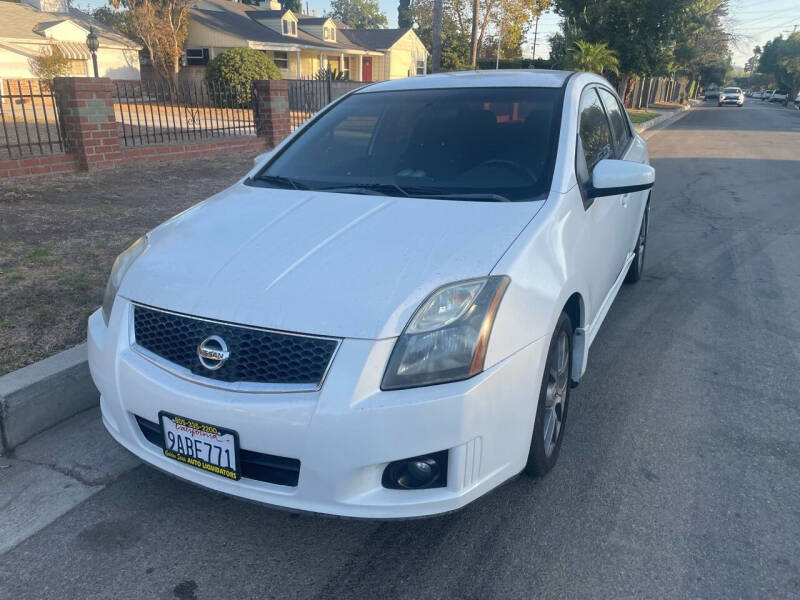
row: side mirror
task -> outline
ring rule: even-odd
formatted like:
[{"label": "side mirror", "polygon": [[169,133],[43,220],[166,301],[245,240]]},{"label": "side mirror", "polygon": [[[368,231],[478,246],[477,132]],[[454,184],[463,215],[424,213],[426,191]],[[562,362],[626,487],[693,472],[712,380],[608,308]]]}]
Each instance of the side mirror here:
[{"label": "side mirror", "polygon": [[274,153],[274,149],[269,151],[262,153],[254,157],[253,162],[254,165],[257,165],[268,160],[270,156]]},{"label": "side mirror", "polygon": [[587,191],[589,198],[595,198],[623,194],[651,189],[655,180],[655,171],[651,166],[636,162],[620,160],[604,159],[596,164],[593,170],[591,183]]}]

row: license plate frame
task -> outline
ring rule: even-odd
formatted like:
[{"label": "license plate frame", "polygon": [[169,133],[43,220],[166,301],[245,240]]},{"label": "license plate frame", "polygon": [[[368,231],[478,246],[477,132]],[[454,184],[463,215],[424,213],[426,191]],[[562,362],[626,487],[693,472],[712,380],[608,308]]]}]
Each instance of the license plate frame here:
[{"label": "license plate frame", "polygon": [[[179,463],[193,467],[225,479],[238,481],[241,477],[241,467],[239,437],[238,433],[234,430],[206,423],[166,411],[159,411],[158,415],[162,436],[162,449],[164,456]],[[178,451],[178,443],[174,442],[171,447],[168,438],[168,431],[165,419],[171,422],[174,428],[183,427],[199,432],[193,435],[190,431],[188,437],[193,440],[191,455],[187,451],[181,440],[182,451]],[[226,466],[222,467],[214,462],[205,460],[205,456],[199,457],[194,456],[198,440],[201,445],[200,452],[204,451],[206,445],[220,449],[217,463],[225,460]],[[230,455],[224,460],[222,453],[223,449],[229,451],[233,450],[234,466],[230,468]],[[214,450],[208,448],[208,458],[212,460]],[[217,438],[232,437],[227,440],[219,439],[220,444],[214,444]],[[177,437],[183,440],[185,433],[179,432]]]}]

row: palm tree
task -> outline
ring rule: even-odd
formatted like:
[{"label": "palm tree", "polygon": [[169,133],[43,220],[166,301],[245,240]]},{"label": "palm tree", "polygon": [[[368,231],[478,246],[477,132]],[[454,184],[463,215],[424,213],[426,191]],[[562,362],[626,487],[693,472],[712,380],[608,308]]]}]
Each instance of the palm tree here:
[{"label": "palm tree", "polygon": [[573,46],[569,49],[568,53],[570,65],[573,69],[581,71],[590,71],[601,74],[605,71],[610,71],[619,75],[619,61],[616,52],[608,47],[606,43],[592,43],[579,40],[574,42]]}]

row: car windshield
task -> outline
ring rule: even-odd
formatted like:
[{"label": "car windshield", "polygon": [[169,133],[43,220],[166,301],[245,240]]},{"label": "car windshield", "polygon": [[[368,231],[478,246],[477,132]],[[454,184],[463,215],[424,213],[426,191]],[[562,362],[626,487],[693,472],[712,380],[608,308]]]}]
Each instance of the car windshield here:
[{"label": "car windshield", "polygon": [[738,88],[726,88],[722,91],[725,93],[738,94],[740,91],[740,89]]},{"label": "car windshield", "polygon": [[356,93],[342,101],[322,115],[294,140],[253,179],[254,184],[326,191],[482,201],[522,201],[542,198],[549,190],[556,153],[560,123],[561,89],[520,87],[516,88],[470,88]]}]

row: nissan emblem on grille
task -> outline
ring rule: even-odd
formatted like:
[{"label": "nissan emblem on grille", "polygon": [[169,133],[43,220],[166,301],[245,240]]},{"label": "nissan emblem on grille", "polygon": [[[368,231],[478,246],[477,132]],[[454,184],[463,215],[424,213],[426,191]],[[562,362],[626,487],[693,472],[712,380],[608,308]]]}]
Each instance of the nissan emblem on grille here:
[{"label": "nissan emblem on grille", "polygon": [[197,349],[197,355],[202,365],[209,370],[217,370],[226,362],[230,355],[225,341],[220,337],[216,335],[212,335],[203,340]]}]

